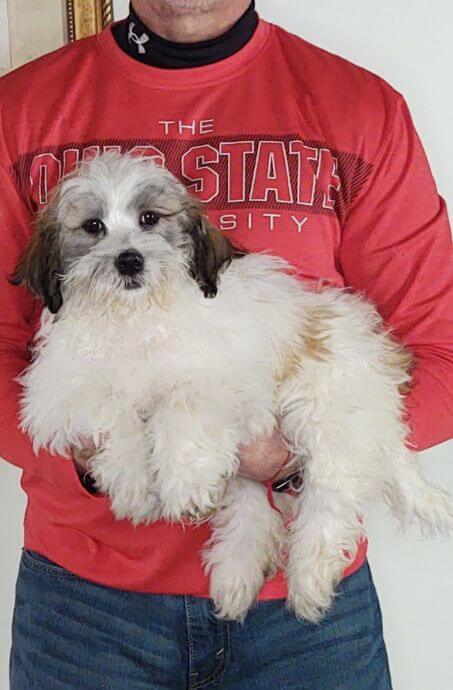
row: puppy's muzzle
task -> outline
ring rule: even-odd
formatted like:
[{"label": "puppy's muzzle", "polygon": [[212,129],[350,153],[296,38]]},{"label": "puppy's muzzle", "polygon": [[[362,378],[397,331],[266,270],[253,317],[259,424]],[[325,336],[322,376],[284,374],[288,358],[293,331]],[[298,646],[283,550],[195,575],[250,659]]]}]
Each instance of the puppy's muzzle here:
[{"label": "puppy's muzzle", "polygon": [[144,259],[141,253],[134,250],[127,250],[118,255],[115,260],[115,265],[120,274],[124,276],[131,277],[136,276],[142,272],[144,267]]}]

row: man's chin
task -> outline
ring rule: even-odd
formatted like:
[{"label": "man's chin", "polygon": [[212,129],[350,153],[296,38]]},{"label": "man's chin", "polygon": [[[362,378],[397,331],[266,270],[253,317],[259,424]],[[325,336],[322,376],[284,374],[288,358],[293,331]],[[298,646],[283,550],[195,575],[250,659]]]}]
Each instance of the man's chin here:
[{"label": "man's chin", "polygon": [[223,0],[162,0],[168,8],[183,13],[204,12],[209,11],[221,4]]}]

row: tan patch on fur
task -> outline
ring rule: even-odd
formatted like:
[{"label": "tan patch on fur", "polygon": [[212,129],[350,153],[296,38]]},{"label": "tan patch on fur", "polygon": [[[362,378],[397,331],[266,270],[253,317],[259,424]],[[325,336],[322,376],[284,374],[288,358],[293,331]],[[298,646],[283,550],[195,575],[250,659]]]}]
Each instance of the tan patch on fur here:
[{"label": "tan patch on fur", "polygon": [[318,361],[325,361],[331,353],[325,332],[328,319],[332,318],[333,312],[327,308],[323,307],[313,311],[308,320],[306,320],[304,329],[299,332],[299,345],[292,349],[288,348],[283,354],[279,363],[276,380],[280,383],[288,379],[296,373],[299,364],[304,358],[308,358]]},{"label": "tan patch on fur", "polygon": [[310,335],[303,338],[303,354],[308,357],[319,361],[323,361],[330,354],[330,350],[328,346],[325,338]]},{"label": "tan patch on fur", "polygon": [[387,365],[391,368],[399,372],[406,373],[408,379],[397,388],[402,396],[408,395],[411,392],[412,388],[411,374],[415,365],[414,357],[411,352],[400,344],[391,334],[387,334],[387,337],[390,344],[389,350],[385,359]]},{"label": "tan patch on fur", "polygon": [[320,307],[313,310],[309,316],[307,326],[301,334],[301,338],[303,349],[303,355],[315,360],[322,361],[326,359],[331,353],[328,343],[328,338],[325,334],[328,322],[335,316],[334,311],[326,307]]},{"label": "tan patch on fur", "polygon": [[276,380],[279,384],[290,378],[295,374],[301,358],[301,350],[292,350],[288,348],[282,356],[278,364],[278,369],[276,375]]},{"label": "tan patch on fur", "polygon": [[401,346],[392,339],[395,347],[394,351],[390,353],[387,359],[387,362],[390,366],[406,372],[410,376],[412,370],[414,365],[414,359],[412,354],[406,349]]},{"label": "tan patch on fur", "polygon": [[399,342],[392,333],[386,333],[386,336],[389,346],[385,359],[385,363],[390,367],[397,370],[397,371],[406,372],[408,380],[407,383],[410,384],[410,377],[415,365],[414,357],[411,351]]},{"label": "tan patch on fur", "polygon": [[403,396],[410,394],[412,390],[412,386],[408,384],[403,384],[398,387],[399,393]]}]

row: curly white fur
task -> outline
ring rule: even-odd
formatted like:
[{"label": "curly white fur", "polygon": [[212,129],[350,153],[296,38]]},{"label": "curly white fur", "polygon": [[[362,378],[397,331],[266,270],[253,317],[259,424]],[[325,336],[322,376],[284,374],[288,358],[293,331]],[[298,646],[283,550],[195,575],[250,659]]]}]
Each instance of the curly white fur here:
[{"label": "curly white fur", "polygon": [[[414,454],[406,447],[407,431],[402,421],[403,401],[398,387],[410,380],[404,356],[383,328],[375,308],[361,297],[334,288],[315,293],[292,275],[290,267],[278,257],[252,254],[234,260],[219,276],[216,299],[207,300],[187,270],[192,248],[184,232],[186,191],[166,172],[149,162],[107,156],[87,164],[79,174],[63,184],[58,201],[59,221],[69,256],[63,281],[63,304],[56,317],[44,310],[33,362],[23,375],[22,427],[30,433],[36,449],[44,446],[66,456],[89,437],[102,446],[89,463],[98,488],[109,495],[115,515],[137,523],[161,516],[171,520],[212,516],[213,536],[204,553],[213,598],[221,617],[242,620],[266,578],[283,560],[287,571],[290,603],[297,615],[316,622],[329,607],[343,570],[353,557],[364,529],[359,517],[366,502],[380,493],[403,525],[417,518],[425,532],[451,528],[453,513],[450,496],[421,477]],[[291,451],[304,459],[304,489],[300,496],[278,498],[293,518],[286,532],[279,514],[270,507],[263,486],[237,477],[238,446],[274,429],[277,421]],[[144,233],[133,218],[130,201],[137,188],[153,181],[156,204],[162,196],[168,214],[152,232]],[[141,289],[125,290],[114,269],[114,257],[126,246],[141,250],[146,262]],[[98,195],[108,233],[88,248],[77,234],[93,191]]]}]

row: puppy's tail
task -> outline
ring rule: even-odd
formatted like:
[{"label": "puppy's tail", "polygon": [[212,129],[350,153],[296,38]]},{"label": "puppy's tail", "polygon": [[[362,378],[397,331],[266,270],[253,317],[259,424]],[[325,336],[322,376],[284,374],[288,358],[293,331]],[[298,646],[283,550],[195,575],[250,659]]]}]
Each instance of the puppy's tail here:
[{"label": "puppy's tail", "polygon": [[391,511],[398,520],[402,531],[406,530],[414,521],[418,521],[422,535],[428,537],[440,535],[445,537],[453,533],[453,496],[440,487],[427,481],[422,475],[413,455],[408,454],[407,456],[399,459],[395,464],[395,470],[391,479],[386,482],[383,489],[383,496]]}]

